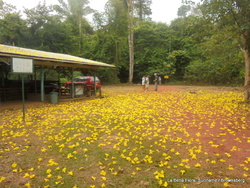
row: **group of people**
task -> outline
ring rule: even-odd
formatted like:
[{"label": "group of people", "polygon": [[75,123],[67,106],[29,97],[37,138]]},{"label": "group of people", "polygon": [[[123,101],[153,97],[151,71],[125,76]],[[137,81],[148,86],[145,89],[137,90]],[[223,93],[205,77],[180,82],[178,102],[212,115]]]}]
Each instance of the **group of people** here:
[{"label": "group of people", "polygon": [[[143,76],[142,79],[142,88],[144,91],[148,91],[149,85],[149,80],[150,76],[149,75],[147,76]],[[154,85],[154,91],[158,91],[158,85],[161,85],[161,77],[156,74],[158,73],[155,73],[154,76],[154,81],[153,79]]]}]

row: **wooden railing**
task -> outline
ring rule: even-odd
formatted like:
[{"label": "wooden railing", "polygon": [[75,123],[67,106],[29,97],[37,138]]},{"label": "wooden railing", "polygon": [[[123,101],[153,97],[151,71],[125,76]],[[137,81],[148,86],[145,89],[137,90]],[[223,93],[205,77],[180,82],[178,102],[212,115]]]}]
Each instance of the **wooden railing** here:
[{"label": "wooden railing", "polygon": [[[0,88],[0,93],[1,101],[14,100],[21,100],[22,98],[22,88]],[[24,94],[25,92],[25,98],[27,98],[27,95],[29,88],[25,88]]]}]

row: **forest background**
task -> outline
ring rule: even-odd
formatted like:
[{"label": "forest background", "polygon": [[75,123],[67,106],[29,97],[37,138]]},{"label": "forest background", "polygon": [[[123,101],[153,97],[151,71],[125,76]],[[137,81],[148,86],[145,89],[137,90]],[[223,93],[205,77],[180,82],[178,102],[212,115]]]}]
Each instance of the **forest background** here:
[{"label": "forest background", "polygon": [[[242,40],[235,27],[237,23],[232,21],[224,15],[225,19],[219,22],[216,22],[221,15],[210,17],[209,7],[218,10],[227,5],[233,9],[235,7],[231,3],[237,1],[206,1],[202,3],[195,4],[190,1],[185,3],[179,8],[177,13],[178,17],[169,24],[151,21],[151,0],[133,0],[134,6],[133,18],[134,52],[134,59],[133,82],[140,83],[142,75],[152,75],[156,72],[162,76],[169,76],[168,82],[178,82],[190,84],[223,85],[243,85],[245,73],[244,56],[243,52],[240,47]],[[40,3],[34,8],[25,10],[23,15],[12,5],[6,3],[2,0],[0,0],[0,43],[3,44],[59,53],[69,54],[106,63],[116,65],[115,69],[100,68],[97,73],[103,83],[128,83],[130,62],[128,39],[129,31],[128,26],[131,19],[128,13],[129,6],[126,0],[109,0],[106,4],[104,12],[97,12],[88,6],[89,0],[59,0],[60,5],[48,6],[44,3]],[[86,15],[93,13],[93,23],[88,22]],[[58,79],[52,72],[47,75],[47,79]],[[70,78],[65,73],[65,82]],[[247,3],[247,0],[240,0],[238,2]],[[86,73],[75,73],[87,75]]]}]

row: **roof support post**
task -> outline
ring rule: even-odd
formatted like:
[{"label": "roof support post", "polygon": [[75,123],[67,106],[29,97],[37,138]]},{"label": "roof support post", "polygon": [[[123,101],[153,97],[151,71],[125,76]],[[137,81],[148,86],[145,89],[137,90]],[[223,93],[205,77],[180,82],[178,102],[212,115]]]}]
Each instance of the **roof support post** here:
[{"label": "roof support post", "polygon": [[[4,77],[3,72],[4,74],[3,69],[3,67],[1,65],[1,73],[0,71],[1,78],[0,76],[1,80],[1,84],[4,88]],[[1,97],[2,97],[0,92],[0,107],[1,105]]]},{"label": "roof support post", "polygon": [[72,67],[71,81],[72,79],[71,92],[71,97],[74,98],[75,97],[75,93],[74,82],[74,70]]},{"label": "roof support post", "polygon": [[4,68],[5,67],[1,66],[1,75],[0,73],[1,77],[1,86],[4,87],[5,86],[4,81]]},{"label": "roof support post", "polygon": [[35,88],[35,94],[37,94],[37,80],[36,77],[37,79],[36,71],[36,67],[34,65],[34,74]]},{"label": "roof support post", "polygon": [[41,68],[41,102],[44,102],[44,79],[45,75],[44,77],[45,71],[43,69],[43,65]]},{"label": "roof support post", "polygon": [[61,95],[61,88],[60,75],[60,71],[61,70],[57,71],[58,75],[58,83],[57,88],[58,86],[57,90],[58,88],[58,95]]},{"label": "roof support post", "polygon": [[97,91],[96,84],[96,70],[94,70],[94,94],[96,97],[96,89]]}]

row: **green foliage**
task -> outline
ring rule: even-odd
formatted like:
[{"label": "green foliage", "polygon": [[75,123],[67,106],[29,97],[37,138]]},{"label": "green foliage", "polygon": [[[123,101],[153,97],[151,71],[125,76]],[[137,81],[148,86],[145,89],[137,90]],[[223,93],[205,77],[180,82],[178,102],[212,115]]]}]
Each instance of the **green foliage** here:
[{"label": "green foliage", "polygon": [[7,3],[2,0],[0,0],[0,18],[3,18],[6,14],[13,13],[15,12],[16,8],[16,7]]},{"label": "green foliage", "polygon": [[174,50],[176,51],[171,52],[168,57],[169,63],[170,61],[176,71],[174,72],[172,72],[177,80],[182,80],[185,73],[185,70],[186,68],[189,64],[191,58],[188,53],[187,51],[183,50]]},{"label": "green foliage", "polygon": [[87,75],[80,71],[73,71],[73,75],[72,72],[66,71],[59,71],[58,74],[60,74],[60,82],[63,83],[70,81],[74,78],[80,76],[84,76],[85,74],[85,76]]},{"label": "green foliage", "polygon": [[[119,0],[109,0],[106,5],[104,13],[95,13],[94,18],[97,30],[93,34],[93,35],[89,37],[84,39],[84,48],[89,50],[83,52],[82,56],[99,61],[106,63],[113,64],[119,69],[115,71],[118,75],[123,70],[128,68],[128,52],[127,31],[128,27],[127,26],[127,19],[126,2]],[[113,82],[117,83],[117,81],[112,80],[112,78],[108,81],[105,80],[109,75],[108,73],[106,77],[103,82]],[[113,70],[112,73],[113,76]]]},{"label": "green foliage", "polygon": [[77,44],[77,38],[73,36],[72,35],[72,27],[66,22],[61,22],[60,18],[57,16],[52,16],[48,22],[44,24],[44,27],[38,32],[40,37],[41,43],[41,44],[38,49],[55,52],[62,53],[70,54],[74,54],[77,50],[78,45]]},{"label": "green foliage", "polygon": [[[249,26],[250,18],[250,5],[248,0],[221,1],[219,0],[204,0],[202,5],[199,7],[201,11],[203,18],[211,22],[214,26],[220,30],[225,30],[230,36],[234,36],[235,38],[239,38],[238,43],[240,47],[244,54],[245,60],[245,80],[244,85],[246,89],[250,87],[250,55],[249,51],[250,47],[250,24]],[[246,91],[245,94],[245,101],[248,101],[250,98],[250,92]]]},{"label": "green foliage", "polygon": [[100,79],[102,84],[116,84],[120,83],[118,76],[117,78],[118,73],[117,69],[112,69],[104,67],[102,67],[98,70],[97,70],[96,74],[99,78]]},{"label": "green foliage", "polygon": [[[240,51],[239,44],[241,44],[241,40],[240,36],[236,34],[236,30],[232,31],[235,25],[227,24],[221,22],[211,21],[210,19],[198,18],[194,25],[196,31],[192,37],[195,42],[195,45],[197,49],[196,55],[189,66],[187,68],[185,74],[185,80],[192,83],[199,82],[199,83],[216,84],[242,84],[244,79],[243,80],[244,64],[243,53]],[[200,7],[201,11],[206,11],[202,8],[209,6],[205,4]],[[213,13],[220,10],[213,10]],[[222,5],[217,4],[218,5],[217,9]],[[229,14],[227,18],[229,20]]]},{"label": "green foliage", "polygon": [[180,17],[186,17],[188,12],[191,10],[191,6],[189,5],[183,5],[179,8],[178,9],[177,15]]},{"label": "green foliage", "polygon": [[50,21],[52,11],[51,7],[47,7],[47,6],[44,2],[42,5],[39,1],[39,3],[36,7],[29,9],[25,9],[25,13],[27,18],[26,20],[28,27],[28,31],[24,39],[27,47],[31,48],[40,49],[44,49],[40,47],[42,45],[43,41],[41,33],[41,31],[44,27],[45,24]]},{"label": "green foliage", "polygon": [[[231,4],[225,1],[211,0],[207,0],[195,7],[194,6],[184,5],[179,8],[178,13],[179,18],[172,21],[170,25],[163,23],[157,23],[150,20],[151,11],[150,7],[152,0],[135,0],[135,34],[134,53],[135,57],[134,74],[134,82],[137,83],[143,75],[152,75],[156,72],[161,75],[170,75],[171,79],[179,81],[184,80],[192,83],[223,84],[234,83],[239,84],[243,82],[244,72],[244,63],[243,55],[240,49],[249,49],[249,38],[245,38],[245,41],[240,37],[249,35],[249,2],[246,0],[235,1]],[[52,6],[48,6],[44,3],[40,3],[35,7],[31,9],[25,9],[25,19],[21,17],[20,13],[15,12],[15,7],[7,4],[0,0],[0,43],[4,44],[20,46],[35,49],[70,54],[106,63],[115,65],[117,69],[101,69],[97,71],[97,76],[99,76],[103,83],[110,83],[127,82],[129,69],[128,28],[128,21],[127,2],[124,0],[109,0],[106,5],[105,12],[95,12],[94,17],[94,25],[88,22],[85,16],[93,11],[88,5],[88,1],[74,0],[66,1],[60,0],[60,5]],[[71,72],[65,72],[61,71],[60,75],[68,81],[72,77]],[[57,74],[47,72],[47,78],[53,79],[57,80]],[[59,14],[54,15],[52,11],[56,11]]]},{"label": "green foliage", "polygon": [[190,63],[190,64],[187,68],[185,76],[185,80],[190,83],[199,83],[203,84],[216,85],[227,84],[229,85],[234,83],[239,84],[243,83],[242,73],[241,70],[243,69],[243,65],[239,62],[231,63],[224,63],[217,59],[214,59],[205,61],[198,60],[194,61]]},{"label": "green foliage", "polygon": [[0,19],[0,43],[11,45],[23,45],[24,41],[22,41],[22,38],[25,34],[26,27],[25,25],[25,21],[21,19],[21,16],[17,13],[7,13],[9,14],[5,14],[3,19]]},{"label": "green foliage", "polygon": [[170,38],[169,29],[167,25],[162,23],[157,23],[149,21],[147,22],[142,22],[136,27],[135,34],[135,79],[138,80],[144,75],[152,75],[156,72],[163,74],[167,74],[171,72],[172,66],[171,62],[167,62],[167,54],[169,51]]},{"label": "green foliage", "polygon": [[[84,35],[87,34],[91,34],[93,30],[89,23],[87,21],[84,16],[85,16],[93,12],[93,10],[88,6],[87,6],[89,2],[88,0],[68,0],[67,3],[63,0],[59,0],[60,5],[54,5],[53,7],[56,12],[61,16],[61,20],[65,20],[65,24],[69,27],[70,27],[72,37],[71,35],[71,38],[74,42],[73,54],[78,55],[79,55],[83,52],[84,48],[83,47]],[[77,51],[75,48],[77,45]]]},{"label": "green foliage", "polygon": [[134,3],[136,5],[134,5],[137,15],[138,13],[137,18],[138,16],[140,21],[145,21],[147,17],[151,15],[152,13],[150,6],[151,6],[152,2],[152,0],[135,0]]}]

